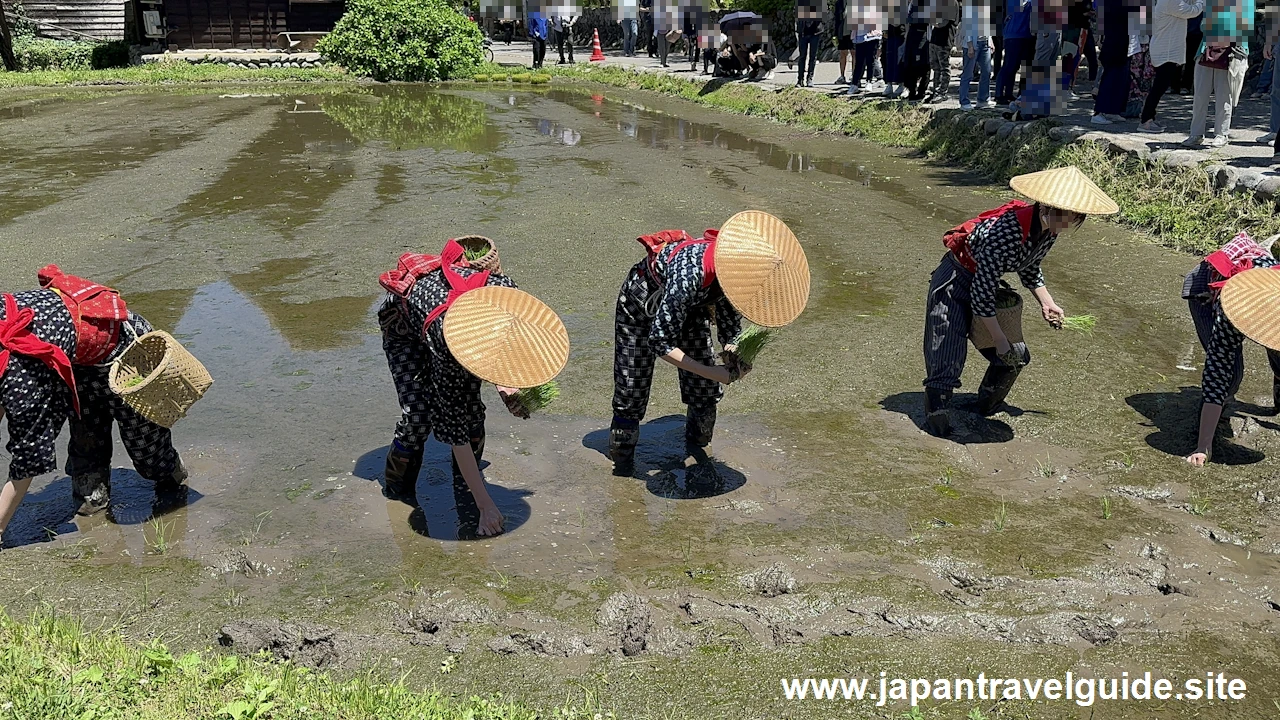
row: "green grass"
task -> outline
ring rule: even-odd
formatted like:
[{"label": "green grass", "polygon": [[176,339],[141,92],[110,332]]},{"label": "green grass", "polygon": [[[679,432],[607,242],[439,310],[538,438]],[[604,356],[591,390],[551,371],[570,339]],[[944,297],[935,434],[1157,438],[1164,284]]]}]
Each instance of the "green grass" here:
[{"label": "green grass", "polygon": [[22,72],[0,72],[0,88],[76,86],[95,85],[146,85],[231,82],[280,82],[353,81],[353,77],[338,67],[304,68],[239,69],[217,64],[194,64],[182,62],[171,62],[102,70],[66,70]]},{"label": "green grass", "polygon": [[209,652],[175,655],[158,640],[145,645],[130,644],[113,631],[89,630],[67,619],[44,612],[23,623],[0,613],[0,705],[6,718],[75,718],[81,720],[185,720],[198,718],[216,720],[280,720],[372,718],[419,718],[425,720],[510,720],[614,718],[612,713],[596,708],[560,707],[544,712],[504,698],[455,698],[427,689],[414,691],[403,683],[381,683],[364,674],[348,681],[260,657],[246,659]]}]

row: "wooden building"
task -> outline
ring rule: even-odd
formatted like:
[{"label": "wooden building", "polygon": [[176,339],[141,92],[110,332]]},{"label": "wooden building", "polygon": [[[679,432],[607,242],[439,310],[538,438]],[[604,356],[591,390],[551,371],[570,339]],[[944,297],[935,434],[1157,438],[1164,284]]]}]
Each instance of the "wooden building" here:
[{"label": "wooden building", "polygon": [[276,47],[277,37],[280,32],[326,32],[332,30],[346,7],[342,0],[163,0],[163,7],[168,33],[168,46],[174,49],[247,49]]},{"label": "wooden building", "polygon": [[[159,41],[171,49],[261,49],[277,47],[277,36],[283,32],[329,32],[346,9],[343,0],[22,0],[27,15],[37,22],[41,36],[73,40],[125,40],[142,43]],[[145,37],[143,12],[158,11],[167,34],[164,39]]]},{"label": "wooden building", "polygon": [[[56,39],[77,40],[97,39],[104,40],[120,40],[129,39],[129,33],[133,30],[134,4],[128,0],[23,0],[23,6],[28,17],[37,23],[40,35]],[[10,2],[5,1],[6,12],[11,14]]]}]

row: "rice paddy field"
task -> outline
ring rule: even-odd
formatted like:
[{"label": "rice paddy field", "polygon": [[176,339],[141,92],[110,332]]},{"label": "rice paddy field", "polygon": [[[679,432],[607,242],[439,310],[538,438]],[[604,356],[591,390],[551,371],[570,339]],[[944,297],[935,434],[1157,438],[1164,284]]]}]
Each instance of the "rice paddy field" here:
[{"label": "rice paddy field", "polygon": [[[1092,221],[1062,237],[1044,266],[1050,289],[1069,317],[1066,330],[1049,328],[1024,290],[1024,330],[1033,358],[1001,413],[986,419],[967,412],[984,366],[973,352],[952,439],[922,433],[924,294],[948,228],[1006,200],[1005,190],[911,155],[625,90],[528,82],[437,87],[324,85],[0,91],[0,285],[29,290],[44,263],[118,287],[133,310],[174,335],[206,364],[217,383],[174,431],[191,477],[185,499],[159,500],[117,446],[109,514],[78,519],[64,472],[39,478],[6,535],[0,558],[0,646],[74,700],[75,681],[103,689],[163,675],[177,696],[107,695],[101,706],[37,704],[31,683],[0,682],[14,717],[301,717],[342,683],[360,682],[333,717],[555,717],[561,711],[622,718],[1275,718],[1277,712],[1280,450],[1264,353],[1248,346],[1245,383],[1223,426],[1215,464],[1193,471],[1181,458],[1193,449],[1202,356],[1179,288],[1197,260],[1115,225]],[[495,239],[507,274],[562,315],[573,343],[570,364],[529,421],[514,419],[490,387],[485,474],[508,523],[505,535],[477,540],[458,530],[446,447],[431,444],[418,485],[421,511],[383,499],[378,486],[398,409],[378,334],[379,277],[404,251],[437,252],[448,239],[473,234]],[[698,234],[744,209],[763,209],[785,220],[804,245],[814,277],[809,307],[795,324],[769,335],[749,377],[729,388],[708,453],[688,456],[675,370],[659,366],[634,477],[613,477],[607,456],[614,305],[626,271],[644,256],[637,235],[673,227]],[[1178,684],[1213,673],[1246,683],[1245,698],[1060,701],[1028,697],[901,701],[787,699],[782,680],[802,678],[937,678],[1136,677],[1148,672]],[[229,678],[216,688],[189,686],[181,664]],[[414,694],[376,700],[382,682]]]}]

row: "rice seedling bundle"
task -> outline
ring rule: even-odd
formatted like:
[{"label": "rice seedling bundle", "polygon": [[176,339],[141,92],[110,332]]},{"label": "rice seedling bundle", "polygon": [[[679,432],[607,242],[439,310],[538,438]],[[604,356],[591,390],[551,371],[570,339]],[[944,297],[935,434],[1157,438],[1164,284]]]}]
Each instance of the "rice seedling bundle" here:
[{"label": "rice seedling bundle", "polygon": [[476,261],[481,259],[488,255],[490,249],[486,246],[480,246],[482,247],[464,248],[464,259],[468,261]]},{"label": "rice seedling bundle", "polygon": [[1062,325],[1063,328],[1083,333],[1087,335],[1091,335],[1095,328],[1097,323],[1096,317],[1092,315],[1082,315],[1078,316],[1069,316],[1064,319]]},{"label": "rice seedling bundle", "polygon": [[996,293],[996,305],[997,309],[1006,309],[1016,307],[1021,300],[1020,296],[1014,291],[1003,288],[999,288]]},{"label": "rice seedling bundle", "polygon": [[487,82],[490,80],[490,76],[487,74],[475,74],[472,79],[476,82]]},{"label": "rice seedling bundle", "polygon": [[554,380],[535,387],[519,390],[516,396],[521,405],[531,414],[540,411],[552,403],[560,393],[560,389]]},{"label": "rice seedling bundle", "polygon": [[531,76],[531,84],[548,84],[551,80],[551,76],[546,74],[535,74]]},{"label": "rice seedling bundle", "polygon": [[743,331],[734,342],[737,347],[737,354],[746,364],[753,364],[760,351],[772,340],[775,331],[757,326],[751,326]]}]

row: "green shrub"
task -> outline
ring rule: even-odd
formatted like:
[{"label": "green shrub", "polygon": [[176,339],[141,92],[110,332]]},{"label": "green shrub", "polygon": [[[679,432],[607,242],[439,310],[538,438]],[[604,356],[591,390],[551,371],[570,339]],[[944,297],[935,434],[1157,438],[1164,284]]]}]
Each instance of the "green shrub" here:
[{"label": "green shrub", "polygon": [[47,70],[84,70],[126,66],[129,61],[129,45],[122,41],[102,43],[57,40],[24,36],[14,38],[13,47],[19,69],[24,71]]},{"label": "green shrub", "polygon": [[468,76],[482,61],[482,38],[480,28],[442,0],[349,0],[346,11],[331,33],[320,42],[317,49],[330,60],[346,67],[349,71],[381,81],[435,81]]}]

